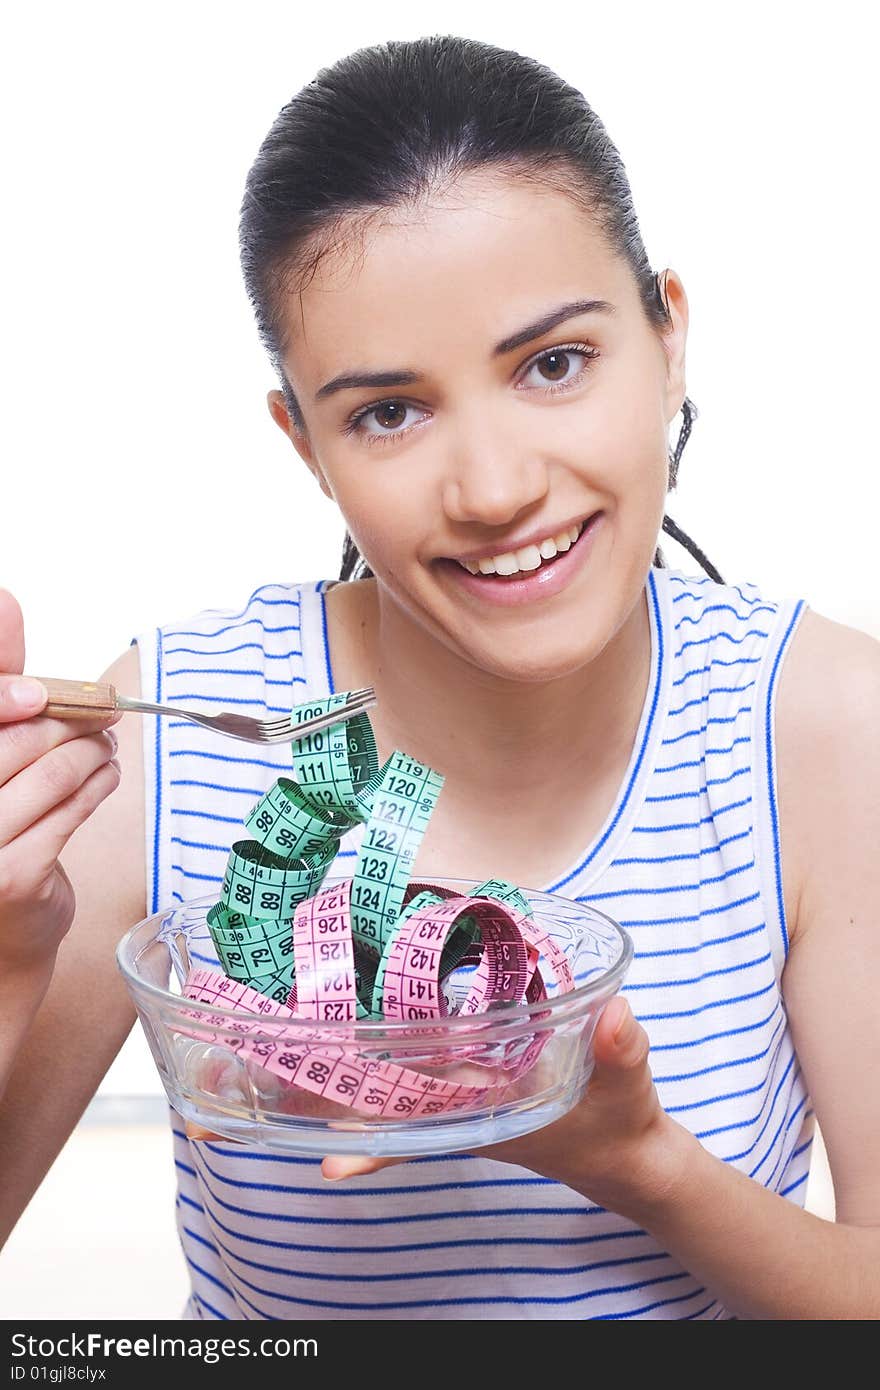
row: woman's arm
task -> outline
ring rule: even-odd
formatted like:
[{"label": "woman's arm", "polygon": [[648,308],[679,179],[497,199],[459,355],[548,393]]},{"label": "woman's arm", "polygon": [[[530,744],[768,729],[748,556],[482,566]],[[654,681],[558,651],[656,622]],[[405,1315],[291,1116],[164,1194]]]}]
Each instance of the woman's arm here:
[{"label": "woman's arm", "polygon": [[680,1166],[680,1185],[661,1204],[627,1211],[740,1316],[753,1318],[880,1319],[880,832],[880,643],[808,612],[783,668],[776,719],[782,862],[792,941],[782,983],[793,1039],[825,1143],[835,1190],[837,1224],[827,1222],[794,1206],[696,1147]]},{"label": "woman's arm", "polygon": [[[527,1167],[554,1179],[642,1226],[738,1317],[768,1319],[880,1319],[880,920],[880,644],[864,635],[807,612],[783,664],[777,701],[776,738],[784,892],[792,942],[781,984],[796,1048],[826,1146],[836,1193],[837,1224],[806,1212],[710,1153],[659,1106],[648,1066],[648,1038],[620,996],[607,1005],[594,1034],[596,1068],[583,1101],[557,1123],[513,1141],[481,1150],[481,1154]],[[390,1161],[326,1157],[324,1176],[344,1177],[371,1172]]]},{"label": "woman's arm", "polygon": [[[38,995],[46,994],[20,1049],[0,1104],[0,1241],[2,1245],[74,1127],[131,1028],[135,1015],[115,962],[115,947],[126,929],[145,915],[144,824],[141,718],[129,714],[115,724],[122,775],[119,786],[79,828],[61,858],[77,899],[73,924],[60,947],[47,991],[44,980]],[[138,697],[140,690],[137,650],[132,647],[104,675],[121,693]],[[31,1021],[35,996],[23,989],[17,997],[24,1027]]]}]

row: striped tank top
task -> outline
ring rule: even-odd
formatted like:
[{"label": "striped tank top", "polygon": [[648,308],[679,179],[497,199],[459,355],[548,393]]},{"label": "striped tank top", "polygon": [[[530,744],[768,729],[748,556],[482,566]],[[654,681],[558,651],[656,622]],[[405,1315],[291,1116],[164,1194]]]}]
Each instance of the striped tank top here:
[{"label": "striped tank top", "polygon": [[[785,1198],[803,1205],[814,1118],[787,1023],[779,982],[788,949],[780,864],[773,717],[780,667],[805,604],[767,602],[752,584],[728,585],[654,568],[646,581],[652,649],[649,683],[630,763],[606,823],[575,864],[554,883],[534,886],[597,905],[629,930],[636,954],[623,991],[651,1039],[650,1063],[662,1105],[714,1154]],[[711,1319],[731,1316],[712,1292],[635,1224],[526,1169],[469,1155],[422,1158],[338,1184],[324,1182],[315,1157],[290,1157],[224,1142],[189,1143],[172,1111],[178,1190],[176,1219],[193,1289],[183,1316],[198,1319]],[[214,609],[139,638],[144,698],[203,707],[277,712],[334,691],[323,594],[332,580],[260,587],[238,614]],[[145,745],[148,885],[152,911],[218,890],[229,849],[250,806],[290,767],[289,749],[240,746],[184,721],[156,720]],[[364,827],[357,824],[343,838],[331,872],[351,873]]]}]

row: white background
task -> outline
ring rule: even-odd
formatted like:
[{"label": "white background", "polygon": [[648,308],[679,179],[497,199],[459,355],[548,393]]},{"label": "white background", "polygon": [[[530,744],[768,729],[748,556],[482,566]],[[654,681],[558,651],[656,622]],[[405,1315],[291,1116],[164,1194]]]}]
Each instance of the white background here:
[{"label": "white background", "polygon": [[[754,581],[771,597],[803,596],[821,613],[880,635],[880,605],[875,577],[877,506],[877,108],[870,5],[648,3],[497,5],[476,0],[348,6],[153,0],[149,6],[79,2],[17,6],[5,19],[0,94],[3,148],[0,580],[25,607],[30,672],[93,678],[143,629],[210,607],[239,607],[259,583],[336,575],[343,531],[341,520],[269,418],[264,395],[275,383],[256,335],[237,264],[237,216],[246,172],[278,109],[323,66],[364,43],[454,31],[520,50],[547,63],[585,92],[624,157],[651,264],[680,273],[691,304],[687,391],[700,409],[669,510],[729,579]],[[139,1036],[104,1084],[120,1092],[157,1089]],[[670,541],[669,562],[695,567]]]}]

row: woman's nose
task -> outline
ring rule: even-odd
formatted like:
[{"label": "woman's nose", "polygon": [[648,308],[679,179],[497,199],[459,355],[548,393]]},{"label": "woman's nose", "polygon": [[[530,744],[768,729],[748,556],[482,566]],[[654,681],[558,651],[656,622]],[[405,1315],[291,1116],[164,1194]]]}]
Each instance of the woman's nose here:
[{"label": "woman's nose", "polygon": [[546,461],[527,439],[516,438],[512,429],[488,428],[484,426],[478,429],[463,427],[449,443],[443,483],[443,504],[446,515],[456,522],[480,522],[485,525],[503,525],[546,495],[548,488],[548,469]]}]

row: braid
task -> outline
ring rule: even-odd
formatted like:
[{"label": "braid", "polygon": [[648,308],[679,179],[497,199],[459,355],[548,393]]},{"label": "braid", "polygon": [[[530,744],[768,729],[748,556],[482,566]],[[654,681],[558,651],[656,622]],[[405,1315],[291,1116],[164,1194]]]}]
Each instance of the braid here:
[{"label": "braid", "polygon": [[[719,572],[696,544],[668,515],[663,515],[662,530],[686,549],[713,581],[720,584],[724,582]],[[682,404],[683,421],[674,452],[670,454],[668,491],[673,491],[676,486],[681,455],[690,435],[693,421],[698,417],[698,412],[692,401],[686,396]],[[663,569],[666,565],[662,552],[658,546],[655,555],[653,566]]]}]

